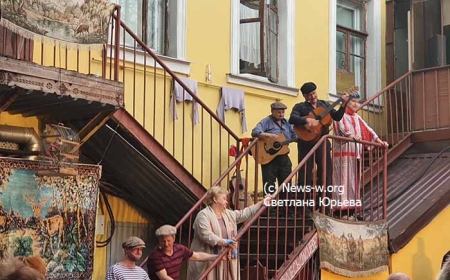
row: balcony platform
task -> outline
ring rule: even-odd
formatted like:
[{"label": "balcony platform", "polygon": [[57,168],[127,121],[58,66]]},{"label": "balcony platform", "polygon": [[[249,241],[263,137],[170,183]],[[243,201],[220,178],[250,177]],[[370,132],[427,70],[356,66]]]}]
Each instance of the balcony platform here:
[{"label": "balcony platform", "polygon": [[21,114],[26,117],[33,116],[40,118],[49,118],[61,120],[89,118],[100,112],[112,110],[123,106],[123,96],[124,90],[122,83],[108,80],[96,76],[83,74],[73,71],[50,67],[41,66],[33,63],[0,56],[0,111],[7,111],[11,114]]}]

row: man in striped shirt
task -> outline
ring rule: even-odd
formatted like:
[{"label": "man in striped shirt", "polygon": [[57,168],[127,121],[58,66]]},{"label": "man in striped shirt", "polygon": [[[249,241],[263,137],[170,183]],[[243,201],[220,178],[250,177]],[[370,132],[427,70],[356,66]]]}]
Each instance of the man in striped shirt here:
[{"label": "man in striped shirt", "polygon": [[155,251],[150,254],[147,265],[148,265],[148,272],[152,280],[175,280],[179,279],[180,269],[183,262],[187,260],[196,261],[212,261],[216,259],[217,255],[210,254],[202,252],[193,252],[186,247],[180,244],[175,244],[176,227],[165,225],[156,230],[156,234],[159,244]]},{"label": "man in striped shirt", "polygon": [[147,272],[140,267],[135,264],[142,256],[142,249],[145,248],[145,244],[143,240],[134,236],[130,236],[126,240],[122,245],[125,256],[124,260],[111,266],[106,276],[106,280],[150,280]]}]

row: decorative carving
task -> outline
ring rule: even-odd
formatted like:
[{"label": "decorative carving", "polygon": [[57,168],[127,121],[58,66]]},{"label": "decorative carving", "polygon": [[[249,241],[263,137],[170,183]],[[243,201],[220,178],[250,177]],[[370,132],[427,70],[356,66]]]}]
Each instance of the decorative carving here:
[{"label": "decorative carving", "polygon": [[77,98],[109,104],[118,107],[123,107],[123,84],[118,82],[110,81],[99,78],[94,78],[70,71],[41,66],[21,61],[0,57],[0,62],[3,68],[8,71],[0,71],[0,84],[4,84],[10,86],[16,86],[24,89],[41,91],[47,93],[62,95],[67,95],[73,98]]},{"label": "decorative carving", "polygon": [[0,84],[6,84],[6,85],[10,83],[13,79],[12,74],[8,72],[6,72],[0,71]]}]

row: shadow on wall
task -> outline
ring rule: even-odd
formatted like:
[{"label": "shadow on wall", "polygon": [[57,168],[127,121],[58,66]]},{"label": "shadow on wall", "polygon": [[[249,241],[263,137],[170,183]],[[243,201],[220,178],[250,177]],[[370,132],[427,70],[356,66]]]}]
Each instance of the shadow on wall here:
[{"label": "shadow on wall", "polygon": [[422,238],[418,238],[418,245],[417,252],[413,255],[412,266],[413,264],[412,279],[429,280],[434,280],[433,275],[434,275],[431,262],[429,258],[426,256],[425,251],[425,246],[424,242]]}]

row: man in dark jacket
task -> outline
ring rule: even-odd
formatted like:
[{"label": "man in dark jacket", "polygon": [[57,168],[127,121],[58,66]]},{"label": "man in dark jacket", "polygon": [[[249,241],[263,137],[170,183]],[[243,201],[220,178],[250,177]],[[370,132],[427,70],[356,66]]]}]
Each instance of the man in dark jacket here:
[{"label": "man in dark jacket", "polygon": [[[318,119],[306,117],[318,107],[328,108],[330,105],[325,101],[318,99],[316,90],[317,88],[313,82],[306,82],[300,89],[305,100],[304,102],[298,103],[294,106],[289,119],[289,123],[296,125],[304,126],[307,128],[320,124]],[[317,165],[317,181],[314,185],[320,185],[327,186],[332,184],[331,142],[327,141],[326,156],[326,162],[323,164],[323,149],[319,148],[316,152],[315,157],[315,162]],[[302,167],[299,172],[298,182],[299,186],[309,186],[314,187],[312,174],[313,169],[314,157],[310,157],[306,164],[306,168]],[[311,150],[314,147],[315,143],[305,142],[298,138],[298,162],[300,162]],[[333,120],[337,121],[341,120],[345,112],[345,107],[349,98],[347,94],[342,95],[342,104],[338,110],[332,109],[330,113]],[[326,181],[322,183],[322,177],[324,165],[326,163]],[[325,127],[322,132],[322,136],[329,134],[329,128]],[[318,207],[318,198],[323,194],[319,193],[316,193],[316,202],[315,206]],[[307,199],[312,199],[311,193],[305,195]],[[306,180],[305,177],[305,171],[306,173]]]}]

